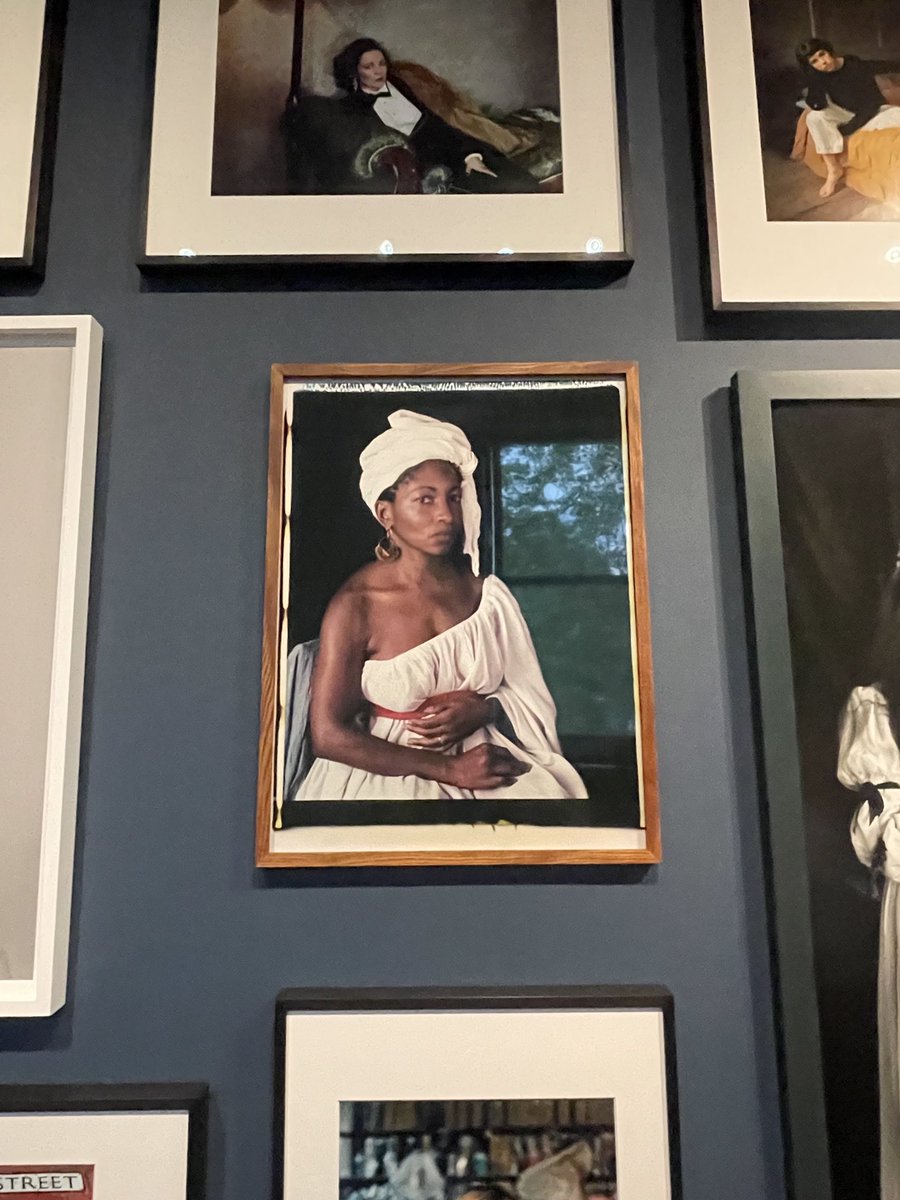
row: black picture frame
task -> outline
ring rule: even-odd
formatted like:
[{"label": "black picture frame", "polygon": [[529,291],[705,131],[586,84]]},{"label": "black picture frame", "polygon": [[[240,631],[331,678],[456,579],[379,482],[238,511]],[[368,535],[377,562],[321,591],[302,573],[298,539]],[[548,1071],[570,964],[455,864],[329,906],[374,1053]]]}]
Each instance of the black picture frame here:
[{"label": "black picture frame", "polygon": [[[892,328],[886,321],[900,306],[900,301],[890,298],[839,297],[810,294],[792,299],[734,297],[731,291],[740,272],[734,261],[724,262],[721,241],[727,230],[734,241],[752,243],[747,216],[754,202],[752,191],[738,205],[731,196],[726,203],[717,197],[711,96],[719,97],[746,82],[738,70],[745,53],[754,58],[753,37],[743,30],[743,15],[752,11],[752,0],[719,0],[740,9],[740,19],[729,20],[727,54],[723,49],[721,31],[713,42],[704,30],[704,7],[712,0],[682,0],[691,123],[697,134],[691,146],[701,273],[701,294],[710,329],[723,335],[769,337],[800,336],[804,330],[816,336],[847,336],[847,328],[835,324],[843,314],[853,314],[854,336],[890,336]],[[820,234],[813,251],[806,242],[803,250],[785,257],[784,248],[757,245],[755,258],[764,259],[772,277],[783,276],[786,266],[793,281],[811,257],[836,255],[832,234],[847,226],[868,226],[885,231],[877,256],[853,247],[839,251],[841,264],[857,255],[861,270],[873,271],[886,249],[892,263],[900,262],[897,246],[900,216],[897,221],[833,221],[805,222]],[[727,81],[711,79],[707,56],[720,56]],[[746,169],[759,154],[759,141],[743,150],[742,166]],[[757,120],[757,83],[753,79],[745,100]],[[728,141],[739,139],[732,118],[719,129],[729,129]],[[796,223],[771,220],[770,226]],[[766,322],[765,314],[772,314],[772,322]]]},{"label": "black picture frame", "polygon": [[567,1012],[609,1010],[655,1010],[661,1014],[663,1027],[670,1191],[671,1200],[682,1200],[679,1117],[674,1006],[673,994],[660,985],[557,985],[553,986],[486,987],[304,988],[282,990],[277,997],[274,1033],[274,1103],[273,1200],[284,1200],[286,1056],[287,1052],[287,1020],[291,1013],[364,1012],[520,1012],[555,1011],[562,1016]]},{"label": "black picture frame", "polygon": [[[440,267],[440,286],[453,288],[604,287],[628,275],[634,265],[633,190],[626,96],[622,0],[601,0],[608,3],[612,42],[620,210],[622,227],[621,251],[537,253],[400,253],[380,254],[254,253],[208,254],[185,250],[176,254],[149,253],[147,246],[152,193],[150,160],[154,128],[154,103],[148,103],[145,125],[141,212],[136,263],[146,277],[177,286],[199,278],[211,286],[237,286],[280,287],[289,282],[294,285],[417,289],[433,285],[435,267]],[[148,75],[152,92],[157,71],[161,0],[156,0],[153,9],[153,25]],[[294,29],[292,54],[295,58],[303,36]],[[293,61],[289,97],[299,84]],[[296,13],[301,12],[305,0],[295,0]]]},{"label": "black picture frame", "polygon": [[900,399],[900,370],[837,370],[825,371],[739,372],[732,381],[732,409],[736,462],[741,494],[742,542],[750,666],[754,696],[755,744],[765,847],[769,916],[779,1049],[786,1173],[791,1200],[832,1200],[833,1192],[829,1153],[820,1017],[817,1001],[807,835],[804,819],[800,756],[773,427],[773,406],[787,402]]},{"label": "black picture frame", "polygon": [[58,120],[58,113],[68,6],[68,0],[46,0],[33,141],[30,182],[23,249],[21,255],[0,258],[0,288],[4,280],[42,278],[45,272]]},{"label": "black picture frame", "polygon": [[186,1112],[188,1117],[187,1178],[185,1200],[205,1200],[210,1092],[206,1083],[188,1082],[184,1083],[12,1084],[0,1085],[0,1116],[12,1114],[52,1114],[158,1112]]}]

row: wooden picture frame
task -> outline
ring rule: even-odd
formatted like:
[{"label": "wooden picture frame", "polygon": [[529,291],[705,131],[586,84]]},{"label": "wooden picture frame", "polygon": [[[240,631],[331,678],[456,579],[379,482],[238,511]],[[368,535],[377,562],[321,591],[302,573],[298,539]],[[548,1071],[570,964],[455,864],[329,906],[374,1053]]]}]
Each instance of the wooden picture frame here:
[{"label": "wooden picture frame", "polygon": [[887,109],[896,109],[900,100],[900,44],[895,44],[887,8],[854,9],[852,21],[839,11],[844,0],[688,0],[694,28],[697,114],[700,139],[696,157],[705,195],[705,283],[708,306],[716,313],[750,311],[861,311],[897,309],[900,266],[900,213],[895,172],[886,165],[883,176],[878,163],[895,162],[900,149],[900,125],[882,128],[874,121],[836,140],[842,149],[842,176],[833,195],[819,195],[827,176],[826,160],[815,146],[824,137],[809,125],[808,86],[817,73],[799,65],[794,52],[814,36],[833,45],[841,62],[846,53],[869,62]]},{"label": "wooden picture frame", "polygon": [[[272,370],[256,857],[260,867],[587,863],[647,863],[660,861],[660,844],[638,380],[636,364],[608,362],[465,364],[277,364]],[[335,587],[368,555],[369,529],[378,530],[357,496],[359,449],[384,426],[389,408],[421,403],[434,414],[458,402],[461,422],[481,428],[483,511],[499,512],[496,447],[523,438],[531,445],[579,442],[612,447],[617,494],[608,529],[620,550],[617,584],[621,605],[610,644],[622,666],[622,710],[607,739],[563,739],[563,750],[588,782],[586,802],[510,801],[505,806],[488,799],[403,803],[404,789],[384,781],[387,799],[374,804],[299,804],[285,778],[298,711],[304,723],[308,691],[297,705],[287,697],[288,653],[317,634],[321,607],[307,614],[305,632],[294,624],[293,612],[305,603],[301,562],[313,563],[306,576]],[[338,498],[347,532],[333,528],[317,549],[310,518],[297,511],[317,465],[331,460],[320,451],[325,438],[347,474],[347,498]],[[328,408],[332,391],[353,415],[349,421]],[[499,563],[498,531],[492,526],[491,565]],[[321,436],[303,421],[301,399]],[[572,665],[570,657],[556,672],[556,686]],[[321,495],[334,482],[331,474],[311,496]],[[342,558],[348,540],[354,540],[352,562]],[[316,458],[303,459],[308,446],[319,445]],[[340,550],[337,564],[329,551],[332,537]],[[585,627],[598,623],[595,608]]]},{"label": "wooden picture frame", "polygon": [[[614,1113],[607,1136],[614,1139],[613,1178],[594,1181],[592,1195],[610,1195],[610,1185],[649,1200],[681,1200],[681,1188],[673,995],[663,987],[621,985],[568,987],[298,989],[282,991],[277,1000],[275,1031],[275,1140],[273,1190],[274,1200],[299,1200],[301,1186],[308,1200],[345,1199],[351,1188],[345,1177],[351,1156],[338,1150],[349,1138],[345,1108],[387,1111],[399,1100],[406,1121],[411,1110],[428,1109],[422,1137],[409,1127],[393,1149],[375,1145],[379,1161],[376,1183],[395,1167],[380,1160],[409,1155],[411,1141],[420,1167],[430,1173],[446,1171],[457,1129],[468,1125],[470,1141],[481,1149],[483,1129],[473,1113],[480,1109],[486,1119],[528,1105],[529,1134],[544,1148],[531,1156],[531,1177],[552,1150],[555,1162],[586,1150],[585,1141],[596,1142],[587,1117],[575,1107],[605,1100]],[[536,1127],[550,1108],[571,1110],[578,1128]],[[457,1166],[446,1180],[448,1196],[458,1196],[467,1188]],[[457,1110],[442,1132],[435,1109]],[[497,1173],[485,1154],[478,1172]],[[589,1172],[590,1152],[578,1169]]]},{"label": "wooden picture frame", "polygon": [[[826,1200],[846,1194],[852,1177],[871,1194],[878,1194],[878,1083],[876,1005],[878,907],[870,893],[866,869],[854,856],[849,825],[861,798],[840,783],[848,731],[845,702],[871,680],[870,654],[879,603],[878,575],[888,578],[896,550],[889,537],[890,513],[865,499],[882,491],[883,480],[872,459],[859,471],[862,438],[874,445],[868,423],[889,410],[900,426],[900,372],[884,370],[739,372],[732,383],[737,459],[743,498],[743,531],[751,664],[754,685],[758,775],[763,810],[780,1050],[786,1166],[791,1200]],[[814,577],[817,591],[832,598],[818,604],[814,630],[800,615]],[[841,596],[831,585],[837,565],[848,585]],[[832,642],[824,655],[820,641]]]},{"label": "wooden picture frame", "polygon": [[3,79],[2,105],[5,116],[0,134],[0,162],[4,163],[0,178],[0,279],[11,274],[43,274],[46,254],[59,95],[68,0],[7,0],[0,27],[0,73]]},{"label": "wooden picture frame", "polygon": [[[74,1200],[115,1200],[126,1194],[134,1200],[205,1200],[210,1089],[202,1083],[103,1084],[0,1085],[0,1181],[9,1176],[10,1191],[34,1193]],[[22,1175],[31,1186],[22,1187]],[[54,1191],[56,1181],[66,1185]]]},{"label": "wooden picture frame", "polygon": [[[478,71],[483,51],[444,53],[438,22],[429,35],[429,9],[411,13],[409,28],[388,11],[336,13],[305,5],[303,0],[261,14],[243,0],[225,6],[206,0],[185,6],[177,0],[159,0],[154,102],[141,267],[153,270],[317,265],[375,270],[386,282],[430,264],[442,264],[444,273],[464,264],[500,281],[577,273],[603,284],[625,274],[632,267],[627,146],[618,0],[581,0],[561,6],[554,0],[516,0],[499,55],[517,38],[537,62],[518,77],[556,80],[544,89],[558,100],[527,100],[529,89],[518,85],[492,98],[504,72]],[[470,175],[446,177],[439,185],[408,134],[365,128],[367,151],[350,154],[345,93],[336,91],[329,64],[339,45],[338,30],[346,40],[364,34],[391,40],[396,58],[415,68],[418,106],[455,126],[501,157],[500,172],[510,163],[538,179],[538,192],[469,195]],[[566,175],[545,146],[565,140]],[[322,177],[339,161],[349,174],[337,181]],[[500,119],[496,110],[517,101],[523,106]],[[428,198],[413,192],[434,188],[448,193]],[[551,109],[565,110],[565,134]],[[401,154],[387,166],[378,154]],[[461,87],[458,103],[442,108]],[[556,43],[556,62],[546,57]]]},{"label": "wooden picture frame", "polygon": [[4,741],[4,780],[0,808],[5,815],[0,882],[4,920],[0,924],[0,1017],[47,1016],[65,1002],[81,729],[102,339],[101,327],[89,316],[0,317],[0,403],[4,408],[4,465],[0,530],[6,563],[16,563],[4,590],[4,670],[0,688],[0,736]]}]

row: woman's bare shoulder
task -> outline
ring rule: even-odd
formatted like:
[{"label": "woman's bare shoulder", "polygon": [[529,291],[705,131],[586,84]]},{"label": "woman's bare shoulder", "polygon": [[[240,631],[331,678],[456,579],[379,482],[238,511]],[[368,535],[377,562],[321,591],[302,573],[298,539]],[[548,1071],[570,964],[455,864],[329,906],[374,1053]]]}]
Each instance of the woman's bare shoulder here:
[{"label": "woman's bare shoulder", "polygon": [[390,565],[374,562],[365,565],[352,574],[334,594],[326,610],[325,619],[342,623],[361,623],[367,626],[373,600],[379,593],[392,590]]},{"label": "woman's bare shoulder", "polygon": [[367,628],[370,590],[366,583],[366,566],[347,579],[338,589],[329,602],[323,618],[323,632],[330,630],[340,631],[344,636],[357,632],[362,633]]}]

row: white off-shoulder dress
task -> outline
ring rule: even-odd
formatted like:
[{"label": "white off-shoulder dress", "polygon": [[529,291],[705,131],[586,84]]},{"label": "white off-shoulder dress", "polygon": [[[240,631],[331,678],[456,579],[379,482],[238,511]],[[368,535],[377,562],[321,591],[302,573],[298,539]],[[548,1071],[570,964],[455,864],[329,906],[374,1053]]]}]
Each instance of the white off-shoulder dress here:
[{"label": "white off-shoulder dress", "polygon": [[887,702],[876,686],[856,687],[849,697],[841,722],[837,777],[846,788],[868,791],[851,820],[851,840],[858,860],[884,876],[879,943],[878,1010],[881,1172],[881,1200],[900,1200],[900,953],[900,905],[897,898],[900,885],[900,787],[885,786],[900,783],[900,750],[892,732]]},{"label": "white off-shoulder dress", "polygon": [[[512,593],[497,576],[485,576],[479,607],[470,617],[423,643],[391,659],[365,661],[362,674],[362,693],[369,703],[394,713],[411,713],[431,697],[446,692],[467,690],[498,699],[517,737],[514,742],[493,724],[476,731],[458,747],[466,751],[486,742],[501,746],[531,767],[510,786],[474,793],[414,775],[386,776],[326,759],[316,759],[297,793],[296,800],[507,799],[543,799],[586,798],[587,792],[581,777],[562,755],[556,729],[556,708],[544,680],[526,622]],[[369,728],[372,735],[396,744],[408,744],[412,736],[405,720],[372,713]]]}]

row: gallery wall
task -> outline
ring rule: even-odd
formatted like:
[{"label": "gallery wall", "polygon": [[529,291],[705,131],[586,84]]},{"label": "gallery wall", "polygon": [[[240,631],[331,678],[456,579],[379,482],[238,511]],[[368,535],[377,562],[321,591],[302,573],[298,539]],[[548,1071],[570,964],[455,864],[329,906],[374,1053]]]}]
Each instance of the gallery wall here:
[{"label": "gallery wall", "polygon": [[[657,982],[675,995],[684,1194],[690,1200],[783,1198],[775,1048],[730,439],[725,388],[735,368],[900,367],[900,345],[867,335],[886,328],[849,318],[796,322],[783,317],[732,323],[724,339],[703,319],[681,17],[673,0],[628,0],[623,4],[636,266],[628,279],[612,287],[445,290],[439,268],[429,289],[400,291],[322,288],[311,268],[292,281],[144,281],[136,267],[150,82],[152,0],[71,0],[46,282],[0,295],[2,314],[92,312],[106,329],[69,1003],[51,1020],[0,1023],[0,1078],[3,1082],[202,1079],[213,1088],[210,1198],[266,1197],[270,1179],[272,1028],[275,994],[283,986]],[[664,861],[658,868],[259,872],[252,866],[266,486],[268,374],[272,362],[566,360],[605,358],[640,362]]]}]

